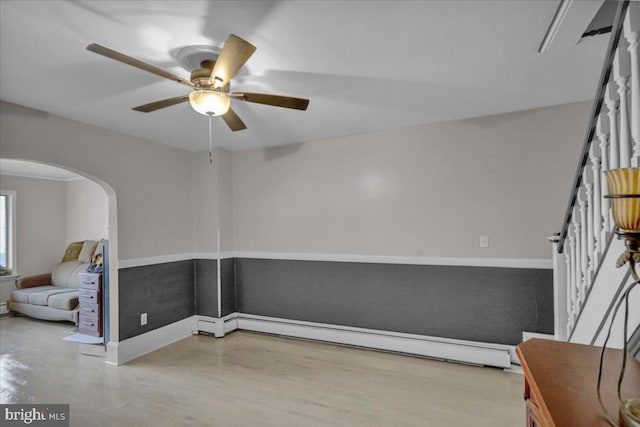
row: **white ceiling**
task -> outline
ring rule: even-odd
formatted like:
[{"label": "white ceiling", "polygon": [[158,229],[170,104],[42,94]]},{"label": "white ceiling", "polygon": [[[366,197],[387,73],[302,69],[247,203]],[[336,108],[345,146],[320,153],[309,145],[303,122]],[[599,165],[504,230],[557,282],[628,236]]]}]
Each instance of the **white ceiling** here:
[{"label": "white ceiling", "polygon": [[34,162],[0,158],[0,174],[41,179],[45,179],[61,181],[69,181],[83,178],[83,177],[70,171],[56,167]]},{"label": "white ceiling", "polygon": [[279,145],[421,124],[501,113],[591,99],[594,94],[608,37],[596,37],[571,46],[561,46],[541,54],[536,52],[558,5],[558,1],[267,1],[248,2],[178,1],[0,1],[0,99],[157,142],[195,151],[208,149],[208,120],[184,104],[147,114],[133,111],[131,107],[189,92],[186,87],[84,50],[93,41],[185,77],[189,74],[178,66],[174,53],[182,46],[200,44],[221,45],[231,32],[253,43],[258,49],[232,83],[232,90],[274,93],[311,98],[307,112],[233,101],[233,107],[249,128],[233,134],[218,117],[214,121],[214,143],[232,150]]}]

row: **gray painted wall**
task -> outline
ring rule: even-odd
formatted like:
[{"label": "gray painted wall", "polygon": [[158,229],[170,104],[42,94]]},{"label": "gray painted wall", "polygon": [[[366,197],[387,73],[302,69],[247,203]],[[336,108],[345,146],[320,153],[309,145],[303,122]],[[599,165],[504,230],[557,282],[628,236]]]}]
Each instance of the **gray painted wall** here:
[{"label": "gray painted wall", "polygon": [[255,259],[235,259],[238,311],[245,313],[308,321],[492,343],[517,344],[521,342],[522,331],[553,333],[553,299],[552,270],[503,268],[407,265]]},{"label": "gray painted wall", "polygon": [[[119,339],[122,340],[139,335],[186,318],[195,314],[194,281],[194,260],[181,261],[137,267],[119,269]],[[147,312],[148,321],[147,325],[140,326],[140,314]]]},{"label": "gray painted wall", "polygon": [[217,306],[218,302],[217,295],[217,268],[215,260],[196,259],[195,261],[195,314],[200,315],[214,317],[218,317],[217,312]]},{"label": "gray painted wall", "polygon": [[[235,258],[221,260],[221,284],[222,316],[238,311],[244,313],[315,322],[493,343],[516,344],[521,343],[522,331],[553,333],[553,291],[551,270],[511,268],[439,266],[256,259]],[[120,338],[127,339],[196,314],[217,317],[216,260],[198,259],[124,269],[119,270],[121,303],[120,318]],[[148,313],[148,324],[140,327],[140,315],[143,311]]]},{"label": "gray painted wall", "polygon": [[[119,274],[120,314],[119,331],[121,340],[136,336],[196,314],[217,317],[217,272],[215,260],[196,259],[183,261],[120,269]],[[222,317],[236,311],[235,269],[234,259],[224,259],[221,264]],[[148,316],[148,325],[140,326],[140,314],[146,312]]]},{"label": "gray painted wall", "polygon": [[[195,290],[196,294],[195,305],[196,303],[195,313],[199,315],[218,317],[217,308],[218,301],[217,296],[217,266],[215,260],[196,259],[195,262]],[[236,311],[235,267],[234,259],[223,259],[221,262],[221,315],[224,316]]]},{"label": "gray painted wall", "polygon": [[223,259],[221,262],[221,289],[222,311],[222,316],[232,313],[237,311],[237,303],[236,280],[235,259]]}]

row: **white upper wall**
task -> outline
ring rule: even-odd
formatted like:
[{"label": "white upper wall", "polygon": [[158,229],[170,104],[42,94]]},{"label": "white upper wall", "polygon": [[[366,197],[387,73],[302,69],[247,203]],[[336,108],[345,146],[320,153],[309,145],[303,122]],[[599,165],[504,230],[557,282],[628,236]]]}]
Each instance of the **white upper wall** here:
[{"label": "white upper wall", "polygon": [[234,247],[233,234],[232,156],[228,150],[218,148],[213,151],[213,163],[210,163],[208,151],[194,154],[194,184],[193,188],[194,196],[194,251],[202,253],[212,253],[217,251],[217,230],[220,229],[220,251],[232,251]]},{"label": "white upper wall", "polygon": [[193,252],[193,153],[161,145],[12,104],[1,102],[0,107],[0,157],[36,161],[57,165],[106,182],[115,192],[117,197],[118,259],[125,259]]},{"label": "white upper wall", "polygon": [[85,178],[65,182],[65,237],[66,245],[75,241],[108,239],[108,202],[107,195],[103,189],[97,184]]},{"label": "white upper wall", "polygon": [[[278,148],[233,152],[233,177],[236,251],[250,251],[441,257],[486,257],[551,259],[551,249],[546,237],[559,230],[585,131],[590,101],[514,113],[364,134]],[[489,248],[479,248],[479,236],[489,236]]]},{"label": "white upper wall", "polygon": [[[98,178],[111,186],[117,195],[119,260],[216,250],[216,228],[221,228],[221,250],[442,257],[551,258],[546,237],[559,229],[584,134],[590,103],[585,102],[494,116],[378,132],[269,149],[232,152],[218,149],[213,167],[209,165],[206,153],[194,154],[6,103],[0,103],[0,157],[33,160],[58,165]],[[479,248],[480,236],[489,236],[490,248]]]},{"label": "white upper wall", "polygon": [[35,274],[50,273],[55,265],[60,262],[66,249],[65,240],[65,182],[59,181],[0,175],[0,189],[16,191],[16,230],[17,272],[23,277]]}]

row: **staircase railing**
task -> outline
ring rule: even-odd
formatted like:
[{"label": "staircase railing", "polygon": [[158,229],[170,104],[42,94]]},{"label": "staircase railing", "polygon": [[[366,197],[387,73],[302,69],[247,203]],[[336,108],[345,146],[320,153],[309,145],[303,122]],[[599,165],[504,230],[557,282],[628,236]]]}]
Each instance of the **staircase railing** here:
[{"label": "staircase railing", "polygon": [[581,158],[576,171],[573,187],[557,246],[559,254],[564,254],[566,266],[566,283],[567,337],[571,334],[594,280],[612,234],[614,225],[611,214],[609,200],[602,197],[609,193],[606,172],[610,169],[640,165],[640,87],[639,52],[640,30],[640,2],[626,0],[618,4],[605,59],[584,142]]}]

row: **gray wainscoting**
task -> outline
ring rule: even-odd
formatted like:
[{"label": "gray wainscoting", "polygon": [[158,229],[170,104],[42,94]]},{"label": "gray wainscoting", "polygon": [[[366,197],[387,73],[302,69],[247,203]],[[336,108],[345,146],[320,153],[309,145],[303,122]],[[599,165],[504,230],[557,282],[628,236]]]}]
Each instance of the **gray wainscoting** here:
[{"label": "gray wainscoting", "polygon": [[236,279],[235,264],[235,259],[223,259],[221,262],[221,286],[222,316],[224,316],[237,311]]},{"label": "gray wainscoting", "polygon": [[[194,259],[174,262],[129,268],[119,269],[119,330],[120,340],[130,338],[178,321],[191,316],[195,314],[194,281]],[[147,313],[148,321],[147,325],[140,326],[140,313]]]},{"label": "gray wainscoting", "polygon": [[200,259],[195,260],[195,314],[213,317],[218,317],[217,310],[218,301],[217,296],[217,264],[216,260]]},{"label": "gray wainscoting", "polygon": [[[221,260],[221,298],[222,316],[236,312],[290,319],[492,343],[519,344],[523,331],[553,333],[553,297],[552,270],[513,268],[434,266],[339,262],[255,259],[236,258]],[[198,259],[119,269],[120,340],[127,339],[196,314],[217,317],[216,260]],[[140,315],[143,311],[148,313],[148,325],[140,326]]]},{"label": "gray wainscoting", "polygon": [[[217,307],[218,303],[217,292],[217,261],[206,259],[195,259],[195,284],[196,304],[195,313],[199,315],[214,317],[218,317]],[[236,312],[235,266],[234,259],[223,259],[221,262],[221,316]]]},{"label": "gray wainscoting", "polygon": [[237,312],[315,322],[493,343],[516,345],[522,341],[522,331],[553,333],[553,298],[552,269],[438,266],[255,259],[238,258],[235,262]]}]

